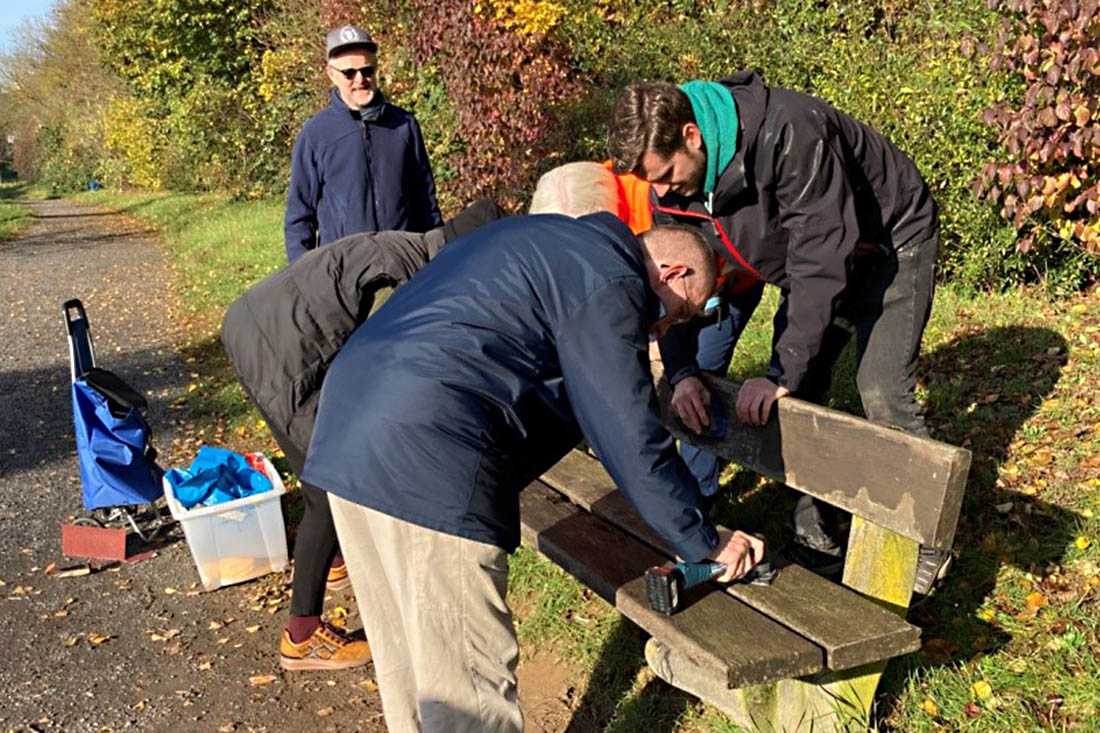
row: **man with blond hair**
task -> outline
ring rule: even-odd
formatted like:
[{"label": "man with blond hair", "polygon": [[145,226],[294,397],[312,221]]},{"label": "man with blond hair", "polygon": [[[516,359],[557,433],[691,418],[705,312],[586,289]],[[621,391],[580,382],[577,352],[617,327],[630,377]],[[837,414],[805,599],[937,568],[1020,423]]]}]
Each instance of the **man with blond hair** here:
[{"label": "man with blond hair", "polygon": [[[517,642],[507,602],[508,554],[519,544],[519,492],[585,438],[640,515],[685,560],[717,559],[728,566],[722,581],[743,576],[763,554],[763,542],[742,532],[718,534],[702,513],[700,492],[659,419],[647,355],[648,337],[696,314],[711,295],[715,278],[714,261],[700,235],[687,227],[657,227],[638,238],[612,213],[618,202],[608,195],[600,211],[577,218],[548,214],[499,220],[453,242],[352,335],[334,361],[325,382],[303,479],[329,491],[334,519],[356,594],[373,653],[387,727],[392,731],[519,731],[523,724],[516,691]],[[544,190],[563,192],[551,179]]]}]

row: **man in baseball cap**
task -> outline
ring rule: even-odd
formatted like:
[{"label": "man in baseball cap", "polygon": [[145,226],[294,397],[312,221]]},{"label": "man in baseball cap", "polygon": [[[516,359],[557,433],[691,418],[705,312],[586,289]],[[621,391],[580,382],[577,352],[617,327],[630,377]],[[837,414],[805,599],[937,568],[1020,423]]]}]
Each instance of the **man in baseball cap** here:
[{"label": "man in baseball cap", "polygon": [[[326,73],[333,86],[328,106],[305,123],[294,145],[284,228],[287,257],[291,263],[306,252],[350,235],[384,231],[425,232],[443,225],[435,195],[434,180],[419,126],[413,114],[386,101],[376,82],[377,45],[366,30],[350,25],[332,29],[326,36]],[[365,664],[371,655],[367,643],[353,641],[320,622],[327,581],[332,586],[348,585],[347,574],[340,557],[326,493],[304,484],[305,512],[297,534],[290,618],[280,646],[282,666],[287,669],[339,669]]]},{"label": "man in baseball cap", "polygon": [[326,55],[330,59],[338,52],[352,48],[360,48],[373,54],[377,52],[377,46],[368,32],[360,28],[350,25],[332,29],[327,35],[326,44]]}]

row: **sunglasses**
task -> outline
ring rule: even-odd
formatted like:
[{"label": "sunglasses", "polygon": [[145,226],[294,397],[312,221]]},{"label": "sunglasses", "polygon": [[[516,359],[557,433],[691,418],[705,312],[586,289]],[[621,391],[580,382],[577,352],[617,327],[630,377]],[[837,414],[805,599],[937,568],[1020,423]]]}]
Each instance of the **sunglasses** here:
[{"label": "sunglasses", "polygon": [[341,69],[330,65],[330,67],[343,75],[349,81],[354,79],[357,73],[362,75],[365,79],[374,77],[375,71],[375,66],[367,66],[356,68]]}]

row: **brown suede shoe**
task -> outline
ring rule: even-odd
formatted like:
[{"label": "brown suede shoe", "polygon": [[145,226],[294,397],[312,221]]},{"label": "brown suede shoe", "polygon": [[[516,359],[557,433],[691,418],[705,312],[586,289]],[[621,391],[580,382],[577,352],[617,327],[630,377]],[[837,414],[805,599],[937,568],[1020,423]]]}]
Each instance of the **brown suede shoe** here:
[{"label": "brown suede shoe", "polygon": [[321,624],[308,639],[298,644],[292,641],[288,632],[284,630],[280,646],[280,665],[284,670],[332,670],[352,668],[366,664],[372,658],[368,642],[349,639],[328,624]]},{"label": "brown suede shoe", "polygon": [[346,564],[333,567],[328,570],[326,585],[326,591],[332,592],[343,590],[351,585]]}]

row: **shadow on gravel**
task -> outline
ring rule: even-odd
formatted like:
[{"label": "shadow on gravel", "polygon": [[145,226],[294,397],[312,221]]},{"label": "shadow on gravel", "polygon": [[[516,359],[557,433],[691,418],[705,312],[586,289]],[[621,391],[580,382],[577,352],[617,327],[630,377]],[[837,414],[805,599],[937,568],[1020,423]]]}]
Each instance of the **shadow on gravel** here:
[{"label": "shadow on gravel", "polygon": [[[72,408],[70,366],[66,363],[58,363],[54,366],[28,370],[0,371],[0,423],[5,427],[0,433],[0,479],[65,456],[72,456],[72,471],[76,475],[75,445]],[[146,397],[150,405],[146,415],[153,432],[153,443],[157,445],[158,424],[171,416],[176,409],[171,402],[184,392],[186,376],[174,362],[176,357],[169,349],[102,355],[97,361],[99,366],[115,372]],[[58,322],[58,339],[64,338],[59,317]]]}]

